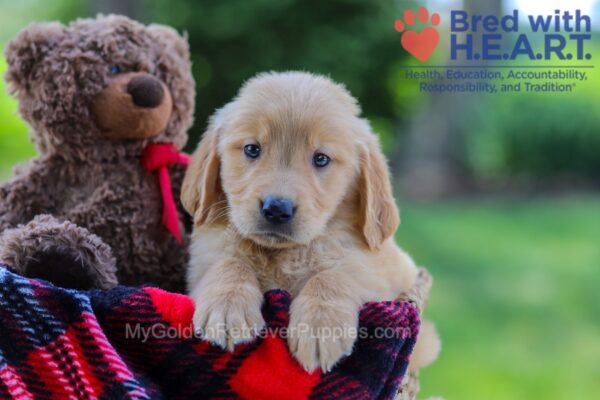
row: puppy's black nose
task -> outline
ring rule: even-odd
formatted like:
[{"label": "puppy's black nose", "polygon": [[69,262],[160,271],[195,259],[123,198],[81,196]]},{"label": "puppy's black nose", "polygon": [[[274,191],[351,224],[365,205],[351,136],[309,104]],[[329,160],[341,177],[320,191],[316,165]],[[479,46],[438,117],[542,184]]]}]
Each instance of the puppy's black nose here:
[{"label": "puppy's black nose", "polygon": [[158,79],[150,75],[142,75],[132,78],[127,87],[127,92],[130,94],[135,105],[146,108],[154,108],[158,106],[162,103],[164,96],[164,91],[163,86]]},{"label": "puppy's black nose", "polygon": [[269,223],[276,224],[284,224],[290,222],[293,218],[296,209],[294,203],[289,199],[271,196],[267,196],[262,202],[261,211],[262,215]]}]

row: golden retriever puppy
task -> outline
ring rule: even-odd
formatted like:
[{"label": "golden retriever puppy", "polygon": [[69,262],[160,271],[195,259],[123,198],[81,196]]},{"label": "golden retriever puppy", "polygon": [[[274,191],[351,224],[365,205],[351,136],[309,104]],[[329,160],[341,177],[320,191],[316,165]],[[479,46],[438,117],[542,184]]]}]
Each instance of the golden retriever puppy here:
[{"label": "golden retriever puppy", "polygon": [[285,289],[293,295],[288,333],[288,348],[304,368],[330,370],[341,357],[351,352],[356,336],[359,309],[365,302],[391,300],[410,288],[416,276],[416,268],[410,257],[397,247],[392,238],[399,222],[398,210],[393,196],[387,167],[378,142],[367,121],[361,118],[358,104],[344,87],[324,77],[298,72],[261,74],[247,82],[234,100],[215,113],[194,155],[183,184],[182,202],[195,221],[187,280],[189,291],[197,305],[193,322],[204,338],[229,350],[239,343],[251,339],[264,324],[261,314],[262,293],[273,288]]}]

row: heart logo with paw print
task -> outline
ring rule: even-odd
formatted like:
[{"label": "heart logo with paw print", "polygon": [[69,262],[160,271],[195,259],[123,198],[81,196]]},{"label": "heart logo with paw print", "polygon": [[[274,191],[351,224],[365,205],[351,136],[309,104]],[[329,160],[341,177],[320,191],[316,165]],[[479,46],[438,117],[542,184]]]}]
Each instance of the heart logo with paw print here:
[{"label": "heart logo with paw print", "polygon": [[415,16],[412,10],[405,10],[403,21],[399,19],[394,22],[395,30],[402,33],[400,41],[403,48],[414,57],[423,62],[428,60],[439,43],[439,33],[433,26],[437,26],[440,21],[440,16],[436,13],[432,14],[430,19],[428,10],[424,7],[420,7],[417,12],[418,21],[425,24],[431,24],[432,26],[427,26],[419,32],[412,28],[415,22]]}]

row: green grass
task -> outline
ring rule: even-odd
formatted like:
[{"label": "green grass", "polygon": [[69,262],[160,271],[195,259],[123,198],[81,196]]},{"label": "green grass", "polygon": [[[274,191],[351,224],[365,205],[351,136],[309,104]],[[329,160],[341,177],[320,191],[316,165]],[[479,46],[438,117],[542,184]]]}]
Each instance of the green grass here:
[{"label": "green grass", "polygon": [[402,224],[397,236],[402,247],[411,253],[418,263],[427,267],[433,275],[435,281],[426,315],[436,323],[443,341],[443,349],[439,359],[422,373],[422,396],[440,395],[448,399],[548,399],[591,399],[600,392],[600,307],[598,287],[600,280],[600,197],[581,197],[522,201],[472,201],[405,205]]}]

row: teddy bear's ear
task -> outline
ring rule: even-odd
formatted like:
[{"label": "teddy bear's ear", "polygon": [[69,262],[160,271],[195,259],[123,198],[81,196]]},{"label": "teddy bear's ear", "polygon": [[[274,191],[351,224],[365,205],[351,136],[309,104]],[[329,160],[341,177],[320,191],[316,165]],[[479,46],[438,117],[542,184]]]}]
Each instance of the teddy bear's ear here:
[{"label": "teddy bear's ear", "polygon": [[174,51],[181,57],[186,60],[189,60],[189,47],[187,34],[180,35],[175,29],[164,25],[156,24],[148,24],[148,29],[152,36],[165,45],[170,51]]},{"label": "teddy bear's ear", "polygon": [[28,82],[32,75],[36,65],[52,50],[65,34],[66,27],[57,22],[50,22],[46,23],[35,23],[23,29],[8,45],[6,49],[5,54],[8,65],[8,69],[5,76],[10,92],[15,93],[21,90],[28,90]]}]

